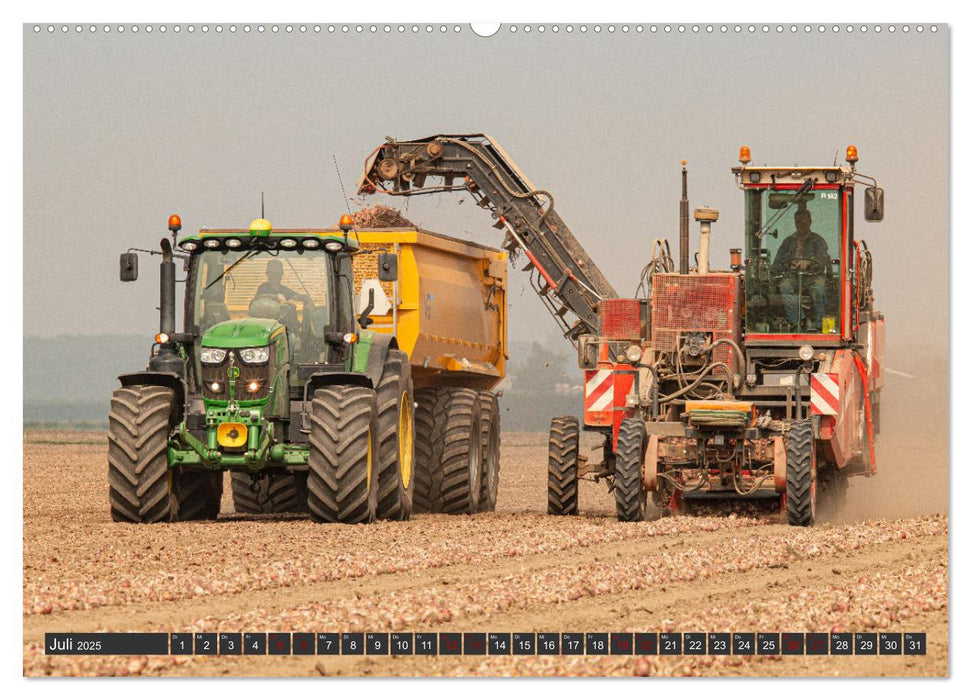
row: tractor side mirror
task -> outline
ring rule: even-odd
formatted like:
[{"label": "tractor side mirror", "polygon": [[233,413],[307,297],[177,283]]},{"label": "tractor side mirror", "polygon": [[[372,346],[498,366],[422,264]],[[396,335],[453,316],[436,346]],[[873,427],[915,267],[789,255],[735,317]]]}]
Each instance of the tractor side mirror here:
[{"label": "tractor side mirror", "polygon": [[129,252],[120,254],[120,279],[123,283],[137,280],[138,274],[138,262],[137,253]]},{"label": "tractor side mirror", "polygon": [[884,193],[882,188],[874,187],[866,187],[864,195],[864,217],[867,222],[879,222],[883,220],[884,214]]},{"label": "tractor side mirror", "polygon": [[396,254],[392,253],[382,253],[378,255],[378,277],[380,281],[394,282],[398,280],[398,259]]}]

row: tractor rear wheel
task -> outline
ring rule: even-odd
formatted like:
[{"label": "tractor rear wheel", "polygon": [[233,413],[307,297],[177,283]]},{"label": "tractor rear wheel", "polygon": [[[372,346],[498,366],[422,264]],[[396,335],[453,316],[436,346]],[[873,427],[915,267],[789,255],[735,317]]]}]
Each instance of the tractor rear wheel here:
[{"label": "tractor rear wheel", "polygon": [[167,443],[175,406],[174,390],[165,387],[136,385],[117,389],[112,394],[109,416],[108,447],[108,462],[109,500],[112,519],[117,522],[148,523],[167,521],[173,518],[175,511],[167,459]]},{"label": "tractor rear wheel", "polygon": [[548,515],[578,515],[579,420],[573,416],[562,416],[552,419],[549,435],[548,470]]},{"label": "tractor rear wheel", "polygon": [[623,419],[619,432],[614,477],[614,489],[616,504],[617,520],[623,522],[641,521],[645,519],[647,510],[647,492],[644,487],[642,474],[646,437],[646,432],[643,420],[636,418]]},{"label": "tractor rear wheel", "polygon": [[289,472],[254,474],[242,472],[232,472],[231,477],[232,492],[235,512],[245,514],[298,513],[307,513],[307,475]]},{"label": "tractor rear wheel", "polygon": [[378,498],[377,515],[378,519],[407,520],[411,517],[413,505],[413,480],[415,450],[414,437],[414,395],[410,364],[407,355],[399,350],[391,349],[376,393],[378,416]]},{"label": "tractor rear wheel", "polygon": [[177,506],[174,511],[172,520],[184,521],[216,519],[219,514],[223,489],[223,475],[222,471],[204,470],[187,470],[181,467],[174,467],[172,471],[172,493]]},{"label": "tractor rear wheel", "polygon": [[480,392],[482,451],[481,493],[479,499],[479,512],[494,512],[497,499],[500,469],[500,418],[498,398],[493,392]]},{"label": "tractor rear wheel", "polygon": [[377,429],[375,391],[359,386],[328,386],[316,390],[311,405],[310,447],[308,481],[308,506],[311,517],[315,522],[366,523],[375,520],[377,507]]},{"label": "tractor rear wheel", "polygon": [[790,525],[799,526],[809,526],[814,523],[816,515],[816,495],[817,485],[815,443],[812,422],[807,420],[793,422],[790,426],[786,447],[787,462],[786,467],[786,479],[787,483],[786,500],[787,517]]}]

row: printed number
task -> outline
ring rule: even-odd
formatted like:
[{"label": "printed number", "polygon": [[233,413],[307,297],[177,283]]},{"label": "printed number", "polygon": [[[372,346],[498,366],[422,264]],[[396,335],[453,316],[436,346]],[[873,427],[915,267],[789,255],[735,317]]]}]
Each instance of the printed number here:
[{"label": "printed number", "polygon": [[203,646],[204,650],[208,651],[210,643],[208,639],[204,639],[206,640],[203,640]]},{"label": "printed number", "polygon": [[664,645],[667,650],[675,649],[676,647],[674,640],[664,640]]},{"label": "printed number", "polygon": [[332,645],[332,640],[328,639],[326,640],[325,641],[326,649],[330,649]]},{"label": "printed number", "polygon": [[230,640],[229,640],[227,644],[229,650],[231,651],[235,648],[234,645],[234,641]]},{"label": "printed number", "polygon": [[892,639],[890,639],[885,641],[885,648],[889,649],[890,650],[896,650],[897,648],[896,640]]},{"label": "printed number", "polygon": [[398,645],[399,649],[402,650],[407,651],[410,647],[408,640],[399,640]]},{"label": "printed number", "polygon": [[569,647],[571,650],[575,650],[579,648],[579,640],[571,640],[567,642],[568,649]]},{"label": "printed number", "polygon": [[872,641],[868,640],[861,640],[860,647],[864,650],[868,650],[872,649]]},{"label": "printed number", "polygon": [[690,640],[689,643],[689,650],[701,650],[701,644],[700,640]]},{"label": "printed number", "polygon": [[592,645],[594,649],[599,651],[604,649],[605,643],[601,640],[593,640]]},{"label": "printed number", "polygon": [[349,640],[349,647],[352,651],[356,649],[356,640]]},{"label": "printed number", "polygon": [[380,640],[375,639],[377,640],[374,640],[374,646],[375,650],[380,650],[381,648],[381,644]]},{"label": "printed number", "polygon": [[845,640],[836,640],[835,645],[837,650],[844,651],[848,649],[848,642]]},{"label": "printed number", "polygon": [[423,649],[427,649],[425,650],[431,649],[431,641],[429,640],[423,640],[421,643]]},{"label": "printed number", "polygon": [[838,199],[838,194],[835,192],[828,192],[822,191],[820,194],[821,199],[830,199],[834,200]]},{"label": "printed number", "polygon": [[727,643],[723,640],[715,640],[713,643],[713,647],[715,651],[723,651],[727,649]]},{"label": "printed number", "polygon": [[551,650],[555,649],[555,642],[552,640],[545,640],[544,643],[544,648],[548,650]]}]

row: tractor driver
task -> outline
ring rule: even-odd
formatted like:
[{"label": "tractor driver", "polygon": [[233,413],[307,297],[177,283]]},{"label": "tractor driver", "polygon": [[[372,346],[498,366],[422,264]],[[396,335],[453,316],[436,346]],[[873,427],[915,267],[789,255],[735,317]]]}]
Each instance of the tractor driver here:
[{"label": "tractor driver", "polygon": [[265,295],[276,296],[282,304],[289,300],[296,300],[306,302],[311,300],[308,295],[301,294],[289,288],[282,284],[282,279],[284,271],[282,262],[278,260],[270,260],[266,266],[266,271],[267,281],[261,284],[256,293],[257,297]]},{"label": "tractor driver", "polygon": [[788,236],[781,244],[772,267],[773,273],[782,277],[779,286],[785,312],[789,322],[795,325],[799,325],[801,312],[801,300],[799,294],[799,277],[802,276],[802,288],[808,291],[812,299],[813,306],[810,330],[821,330],[826,301],[827,281],[830,260],[826,242],[821,235],[811,230],[812,218],[808,209],[802,207],[795,214],[796,231]]}]

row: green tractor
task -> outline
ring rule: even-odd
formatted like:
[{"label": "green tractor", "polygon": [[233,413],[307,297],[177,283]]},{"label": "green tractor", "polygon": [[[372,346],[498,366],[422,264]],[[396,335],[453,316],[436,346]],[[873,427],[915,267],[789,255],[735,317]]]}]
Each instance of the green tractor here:
[{"label": "green tractor", "polygon": [[[141,251],[160,256],[160,329],[146,370],[119,376],[121,387],[113,392],[109,417],[109,500],[113,521],[140,523],[211,519],[219,514],[224,471],[231,471],[232,494],[237,513],[307,512],[317,522],[366,523],[378,519],[409,520],[412,510],[414,446],[414,395],[410,363],[393,335],[367,330],[374,305],[373,286],[367,299],[356,300],[360,315],[356,319],[352,257],[369,254],[351,234],[354,221],[345,214],[337,230],[274,230],[265,219],[256,219],[249,229],[204,229],[196,236],[177,237],[182,223],[177,215],[169,219],[172,243],[163,237],[159,251]],[[185,271],[184,332],[176,333],[176,258],[183,259]],[[397,280],[397,259],[393,253],[381,253],[377,265],[380,281]],[[137,254],[131,250],[121,255],[121,281],[138,279]]]}]

